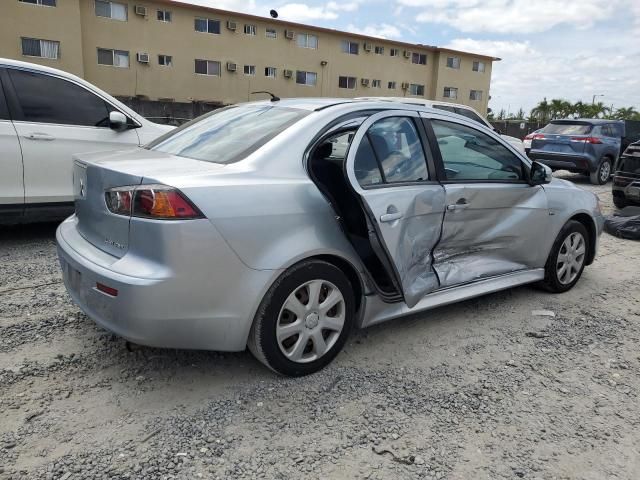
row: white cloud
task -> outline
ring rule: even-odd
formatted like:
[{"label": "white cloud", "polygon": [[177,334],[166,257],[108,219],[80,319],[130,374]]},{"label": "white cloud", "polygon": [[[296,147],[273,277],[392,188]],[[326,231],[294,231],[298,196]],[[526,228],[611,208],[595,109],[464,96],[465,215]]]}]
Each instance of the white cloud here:
[{"label": "white cloud", "polygon": [[[561,49],[551,38],[549,42],[540,42],[534,47],[529,41],[479,40],[468,38],[453,39],[446,47],[453,49],[492,55],[502,58],[501,62],[494,62],[491,83],[491,107],[495,112],[503,108],[513,112],[522,107],[527,111],[544,98],[561,98],[573,101],[591,102],[593,94],[604,94],[598,100],[615,107],[640,105],[640,79],[637,66],[640,62],[640,45],[631,43],[630,37],[619,36],[609,40],[606,32],[598,32],[602,39],[596,47],[593,42],[582,42],[583,38],[594,34],[584,31],[581,36],[563,44]],[[624,54],[619,53],[621,44],[627,46]]]},{"label": "white cloud", "polygon": [[619,14],[620,8],[626,5],[629,0],[610,0],[606,3],[599,0],[584,0],[576,1],[554,0],[396,0],[400,6],[419,8],[420,12],[416,16],[417,22],[429,22],[446,24],[460,31],[465,32],[524,33],[544,32],[558,25],[568,25],[583,29],[589,28],[597,22]]},{"label": "white cloud", "polygon": [[346,25],[346,31],[354,33],[386,39],[402,39],[402,32],[397,26],[385,23],[380,24],[374,24],[366,25],[363,27],[359,27],[353,24]]},{"label": "white cloud", "polygon": [[359,7],[361,0],[354,0],[341,3],[330,1],[324,5],[316,6],[311,6],[301,3],[291,3],[285,4],[277,8],[279,14],[279,18],[287,21],[302,22],[313,20],[337,20],[342,12],[355,12]]}]

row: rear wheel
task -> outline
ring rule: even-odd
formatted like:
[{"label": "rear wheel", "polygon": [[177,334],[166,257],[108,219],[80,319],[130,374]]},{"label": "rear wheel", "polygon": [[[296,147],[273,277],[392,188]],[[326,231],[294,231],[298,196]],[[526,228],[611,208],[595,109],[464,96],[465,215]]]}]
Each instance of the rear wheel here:
[{"label": "rear wheel", "polygon": [[296,265],[282,274],[266,294],[256,316],[250,333],[248,347],[257,359],[279,374],[290,376],[301,376],[316,372],[332,361],[342,348],[349,334],[354,320],[355,302],[353,290],[348,279],[340,269],[325,261],[311,260]]},{"label": "rear wheel", "polygon": [[627,202],[625,197],[617,196],[613,196],[613,202],[615,206],[619,209],[623,209],[627,206]]},{"label": "rear wheel", "polygon": [[595,185],[601,185],[606,184],[609,180],[611,174],[612,166],[611,161],[608,157],[604,157],[600,162],[598,167],[595,172],[590,172],[590,182]]},{"label": "rear wheel", "polygon": [[545,267],[545,278],[541,284],[543,288],[554,293],[561,293],[570,290],[577,282],[581,276],[586,263],[586,256],[589,249],[589,238],[587,230],[583,224],[574,220],[570,220],[562,229],[555,241]]}]

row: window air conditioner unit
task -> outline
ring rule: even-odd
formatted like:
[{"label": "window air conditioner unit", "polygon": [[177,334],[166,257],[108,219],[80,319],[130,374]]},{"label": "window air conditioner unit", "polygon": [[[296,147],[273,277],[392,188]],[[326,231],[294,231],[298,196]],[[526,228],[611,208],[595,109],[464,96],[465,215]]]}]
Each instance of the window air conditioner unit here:
[{"label": "window air conditioner unit", "polygon": [[295,35],[295,32],[291,30],[285,30],[285,37],[288,39],[294,39]]},{"label": "window air conditioner unit", "polygon": [[369,79],[365,78],[362,78],[361,80],[361,84],[364,86],[369,86]]},{"label": "window air conditioner unit", "polygon": [[147,53],[137,53],[137,61],[140,63],[149,63],[149,54]]},{"label": "window air conditioner unit", "polygon": [[401,88],[403,89],[407,89],[409,88],[409,84],[408,82],[404,82],[401,84]]},{"label": "window air conditioner unit", "polygon": [[283,76],[286,78],[291,78],[293,75],[293,71],[289,69],[285,69],[283,72]]},{"label": "window air conditioner unit", "polygon": [[365,42],[364,45],[364,50],[368,52],[370,52],[372,49],[372,45],[369,43]]},{"label": "window air conditioner unit", "polygon": [[147,16],[147,7],[142,5],[136,5],[135,8],[135,14],[138,15],[143,16]]},{"label": "window air conditioner unit", "polygon": [[410,58],[411,56],[411,52],[407,50],[404,50],[403,55],[406,58]]},{"label": "window air conditioner unit", "polygon": [[237,29],[237,25],[235,21],[227,21],[227,28],[232,31],[234,31]]},{"label": "window air conditioner unit", "polygon": [[227,62],[227,64],[226,66],[228,71],[233,72],[235,72],[237,69],[237,64],[232,62]]}]

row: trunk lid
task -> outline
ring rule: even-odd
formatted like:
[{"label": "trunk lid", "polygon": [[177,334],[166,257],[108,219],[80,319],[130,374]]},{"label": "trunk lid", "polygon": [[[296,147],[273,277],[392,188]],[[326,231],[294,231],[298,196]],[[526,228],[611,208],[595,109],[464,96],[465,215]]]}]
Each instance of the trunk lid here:
[{"label": "trunk lid", "polygon": [[79,233],[94,246],[105,252],[118,258],[125,255],[129,247],[129,233],[131,217],[112,213],[107,207],[105,199],[105,191],[112,188],[127,186],[137,186],[143,183],[160,183],[157,178],[169,179],[222,169],[221,165],[183,158],[144,149],[126,151],[78,155],[74,157],[74,170],[73,175],[75,206]]},{"label": "trunk lid", "polygon": [[585,139],[589,137],[592,127],[590,124],[580,123],[551,123],[540,131],[534,134],[531,145],[531,149],[538,151],[579,155],[584,153],[586,144]]}]

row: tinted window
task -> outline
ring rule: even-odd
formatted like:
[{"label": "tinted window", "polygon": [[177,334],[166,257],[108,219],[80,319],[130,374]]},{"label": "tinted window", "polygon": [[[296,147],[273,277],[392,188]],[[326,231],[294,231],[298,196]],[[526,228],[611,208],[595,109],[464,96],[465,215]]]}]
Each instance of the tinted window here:
[{"label": "tinted window", "polygon": [[473,111],[468,109],[462,108],[456,108],[456,113],[457,113],[470,119],[481,124],[486,126],[486,124],[482,118],[477,114]]},{"label": "tinted window", "polygon": [[[0,120],[6,120],[11,119],[9,115],[5,96],[2,85],[2,81],[0,78]],[[2,71],[0,68],[0,72]]]},{"label": "tinted window", "polygon": [[433,108],[441,110],[448,111],[452,113],[456,113],[456,109],[455,108],[451,106],[441,105],[433,105]]},{"label": "tinted window", "polygon": [[[388,183],[421,181],[428,179],[428,175],[423,148],[413,121],[409,118],[393,117],[381,120],[373,124],[367,132],[366,137],[358,148],[354,165],[357,177],[361,186],[374,184],[383,181]],[[373,167],[375,164],[378,168],[377,172]]]},{"label": "tinted window", "polygon": [[22,113],[22,120],[31,122],[89,126],[108,126],[109,109],[105,101],[81,87],[65,80],[47,75],[36,73],[9,69],[8,71],[14,87]]},{"label": "tinted window", "polygon": [[454,123],[437,120],[431,120],[443,161],[447,180],[520,180],[524,179],[522,164],[519,158],[507,148],[489,136],[472,128]]},{"label": "tinted window", "polygon": [[224,108],[189,122],[154,141],[147,148],[179,156],[217,163],[232,163],[246,157],[290,126],[308,114],[305,110],[278,107],[267,105],[247,105]]},{"label": "tinted window", "polygon": [[550,123],[539,132],[545,133],[563,135],[582,135],[590,133],[592,126],[588,124],[556,123]]}]

